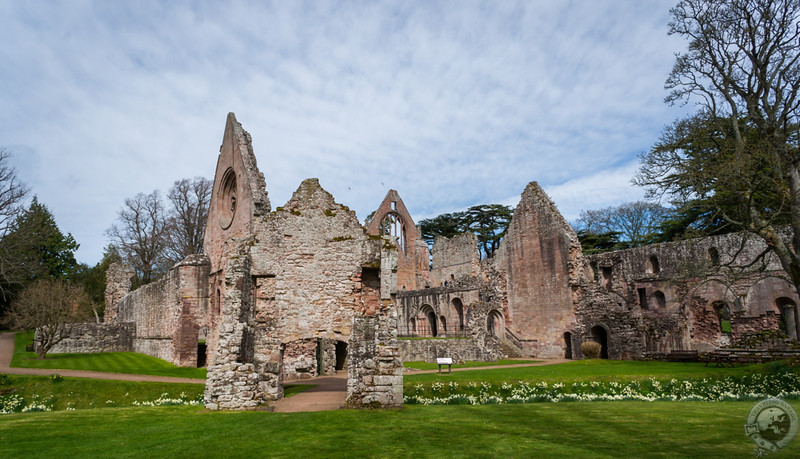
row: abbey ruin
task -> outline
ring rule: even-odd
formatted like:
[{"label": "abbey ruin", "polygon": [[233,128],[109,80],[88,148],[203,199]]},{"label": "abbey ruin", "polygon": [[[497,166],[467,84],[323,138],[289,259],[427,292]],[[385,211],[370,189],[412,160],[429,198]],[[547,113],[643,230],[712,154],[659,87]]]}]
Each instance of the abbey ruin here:
[{"label": "abbey ruin", "polygon": [[755,330],[781,330],[795,341],[800,323],[797,294],[774,260],[767,257],[758,270],[728,269],[752,263],[764,249],[759,242],[736,234],[648,246],[590,256],[583,254],[576,234],[540,186],[532,181],[522,193],[506,236],[494,256],[481,260],[474,234],[436,239],[430,252],[398,193],[390,189],[367,227],[361,225],[352,211],[338,202],[313,179],[305,180],[285,205],[272,209],[264,176],[258,169],[250,138],[231,112],[228,116],[217,166],[202,255],[194,255],[173,267],[164,278],[129,293],[131,271],[120,264],[108,270],[105,323],[74,328],[73,336],[51,352],[94,352],[106,350],[136,350],[187,367],[207,363],[206,408],[246,410],[282,397],[283,381],[347,371],[349,404],[356,406],[401,406],[403,361],[451,357],[457,360],[492,360],[505,355],[581,359],[580,343],[591,339],[602,344],[604,358],[639,359],[680,350],[711,351]]}]

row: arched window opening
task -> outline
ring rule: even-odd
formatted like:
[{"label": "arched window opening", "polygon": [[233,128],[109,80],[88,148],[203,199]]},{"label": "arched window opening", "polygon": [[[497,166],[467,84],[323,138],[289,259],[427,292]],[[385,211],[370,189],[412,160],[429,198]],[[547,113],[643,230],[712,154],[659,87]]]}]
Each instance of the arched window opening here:
[{"label": "arched window opening", "polygon": [[613,276],[612,267],[602,267],[602,275],[604,283],[605,288],[610,291],[611,289],[612,291],[612,284]]},{"label": "arched window opening", "polygon": [[719,323],[721,333],[732,333],[731,320],[730,322],[731,316],[730,309],[727,303],[723,301],[717,301],[712,304],[714,311],[717,316]]},{"label": "arched window opening", "polygon": [[441,327],[441,331],[446,335],[447,330],[446,319],[443,315],[439,317],[440,327]]},{"label": "arched window opening", "polygon": [[708,249],[708,258],[712,266],[719,266],[720,262],[720,257],[718,249],[716,247],[712,247]]},{"label": "arched window opening", "polygon": [[666,300],[665,295],[663,292],[659,291],[655,291],[653,294],[653,298],[654,304],[656,308],[661,309],[666,308]]},{"label": "arched window opening", "polygon": [[232,223],[236,212],[237,204],[237,190],[236,175],[233,169],[229,168],[224,174],[220,184],[216,206],[219,224],[222,229],[228,229]]},{"label": "arched window opening", "polygon": [[654,255],[653,255],[649,257],[647,269],[647,273],[649,274],[658,275],[660,272],[660,267],[658,258]]},{"label": "arched window opening", "polygon": [[221,310],[221,293],[220,289],[217,289],[216,292],[214,302],[214,316],[219,317]]},{"label": "arched window opening", "polygon": [[457,331],[464,331],[464,322],[463,305],[462,301],[458,298],[454,298],[451,302],[456,313],[457,321],[458,319],[457,326]]},{"label": "arched window opening", "polygon": [[648,310],[647,298],[646,289],[644,288],[638,288],[637,290],[640,308],[644,310]]},{"label": "arched window opening", "polygon": [[384,218],[380,226],[380,234],[397,237],[399,249],[405,251],[406,240],[405,233],[405,225],[401,217],[397,214],[393,212],[389,212]]}]

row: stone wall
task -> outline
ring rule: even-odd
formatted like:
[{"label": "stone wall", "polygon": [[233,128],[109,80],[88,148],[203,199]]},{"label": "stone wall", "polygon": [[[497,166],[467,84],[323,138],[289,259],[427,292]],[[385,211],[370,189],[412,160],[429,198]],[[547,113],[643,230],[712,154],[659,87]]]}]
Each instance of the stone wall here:
[{"label": "stone wall", "polygon": [[[257,221],[252,235],[238,241],[238,249],[228,260],[219,334],[219,344],[213,365],[209,366],[206,391],[206,406],[210,409],[245,409],[282,397],[283,377],[304,377],[329,372],[331,359],[330,346],[338,342],[347,343],[348,377],[359,381],[349,384],[352,404],[402,404],[402,365],[396,343],[396,314],[392,297],[396,292],[397,247],[388,239],[369,236],[350,210],[334,201],[332,196],[320,187],[315,178],[303,182],[286,205]],[[318,368],[317,348],[320,344],[323,369]],[[228,387],[231,380],[239,381],[235,388]],[[399,371],[401,380],[389,377]]]},{"label": "stone wall", "polygon": [[486,345],[484,341],[473,338],[465,338],[461,339],[399,339],[399,346],[401,358],[404,362],[411,361],[423,361],[436,364],[436,358],[445,357],[452,358],[455,363],[462,363],[466,361],[494,361],[498,359],[499,350]]},{"label": "stone wall", "polygon": [[[430,286],[430,256],[427,243],[422,238],[420,233],[398,193],[394,190],[389,190],[386,196],[375,212],[372,219],[367,227],[367,233],[374,236],[385,235],[393,236],[398,238],[397,286],[398,290],[415,290]],[[391,225],[383,226],[387,217],[397,220],[397,225]]]},{"label": "stone wall", "polygon": [[465,233],[449,238],[439,236],[435,238],[432,253],[433,258],[430,278],[432,286],[447,286],[463,279],[477,278],[480,273],[480,262],[477,237],[474,233]]},{"label": "stone wall", "polygon": [[116,323],[135,323],[135,336],[132,350],[166,360],[178,366],[197,366],[197,356],[198,334],[200,328],[207,326],[209,261],[204,255],[192,255],[170,269],[163,277],[128,294],[117,303]]},{"label": "stone wall", "polygon": [[106,272],[105,304],[104,315],[104,321],[108,323],[113,323],[117,322],[117,306],[120,300],[130,292],[131,280],[135,273],[132,267],[124,264],[115,262],[110,264]]},{"label": "stone wall", "polygon": [[580,245],[574,231],[558,211],[555,205],[535,181],[527,186],[515,211],[507,233],[494,257],[496,269],[503,272],[506,278],[506,289],[508,308],[505,326],[523,342],[526,354],[546,358],[562,358],[564,354],[564,333],[574,328],[576,321],[574,310],[573,290],[581,254]]},{"label": "stone wall", "polygon": [[[592,330],[606,329],[609,358],[640,358],[644,352],[667,353],[671,351],[692,349],[705,352],[730,344],[737,336],[754,331],[787,327],[797,329],[796,305],[800,302],[792,284],[785,279],[775,258],[770,255],[759,261],[758,257],[765,247],[759,239],[746,239],[739,233],[679,242],[658,244],[586,257],[586,282],[580,289],[580,300],[576,308],[578,323],[575,332],[577,342],[592,338]],[[729,317],[730,331],[723,331],[720,309],[724,307]]]},{"label": "stone wall", "polygon": [[[69,336],[50,349],[49,353],[89,353],[112,352],[124,352],[132,350],[135,331],[135,325],[131,323],[118,324],[114,323],[83,323],[73,325]],[[35,339],[36,344],[40,341]]]}]

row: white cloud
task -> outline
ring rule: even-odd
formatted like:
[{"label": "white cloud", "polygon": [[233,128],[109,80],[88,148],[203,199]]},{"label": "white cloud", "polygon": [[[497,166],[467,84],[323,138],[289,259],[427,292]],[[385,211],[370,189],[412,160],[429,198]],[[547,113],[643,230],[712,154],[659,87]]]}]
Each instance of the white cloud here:
[{"label": "white cloud", "polygon": [[[643,2],[636,0],[567,2],[255,2],[0,2],[0,27],[16,41],[1,47],[0,143],[16,152],[20,172],[55,214],[62,230],[71,232],[82,245],[77,257],[88,263],[96,262],[106,241],[103,234],[127,196],[167,188],[178,178],[213,174],[226,114],[232,110],[249,133],[274,206],[282,205],[305,177],[314,177],[362,218],[378,204],[388,188],[396,188],[414,214],[429,216],[517,196],[529,181],[539,180],[569,217],[584,208],[602,207],[634,195],[624,188],[633,155],[651,146],[662,126],[680,114],[663,104],[663,82],[682,43],[665,33],[671,0]],[[595,193],[589,184],[604,180],[604,193]]]}]

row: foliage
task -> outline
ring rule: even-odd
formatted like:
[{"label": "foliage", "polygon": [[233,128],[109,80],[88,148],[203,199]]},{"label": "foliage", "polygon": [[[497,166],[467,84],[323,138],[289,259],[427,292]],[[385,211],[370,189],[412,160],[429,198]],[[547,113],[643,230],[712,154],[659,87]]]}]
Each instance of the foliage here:
[{"label": "foliage", "polygon": [[584,229],[579,229],[576,234],[581,244],[582,249],[585,254],[593,254],[623,249],[628,248],[627,244],[620,242],[619,237],[621,233],[615,231],[599,233],[591,233]]},{"label": "foliage", "polygon": [[206,378],[206,368],[194,368],[178,367],[164,360],[142,354],[130,352],[115,352],[84,354],[73,353],[63,354],[50,354],[46,360],[38,360],[36,354],[25,350],[27,345],[33,342],[33,332],[24,332],[16,334],[15,350],[11,365],[15,368],[33,368],[55,370],[78,370],[117,373],[150,375],[202,379]]},{"label": "foliage", "polygon": [[499,247],[500,242],[505,236],[513,215],[513,210],[508,206],[496,204],[472,206],[464,212],[446,213],[430,219],[423,219],[417,225],[424,239],[431,246],[436,236],[452,237],[456,235],[468,232],[474,232],[478,240],[480,254],[491,257]]},{"label": "foliage", "polygon": [[600,343],[593,341],[585,341],[581,343],[580,348],[581,351],[584,356],[589,359],[596,359],[600,358],[602,347]]},{"label": "foliage", "polygon": [[15,329],[33,329],[38,330],[37,340],[38,358],[43,360],[49,350],[69,335],[75,323],[80,322],[86,319],[91,308],[90,301],[82,289],[63,280],[44,278],[35,281],[22,291],[6,312],[6,319]]},{"label": "foliage", "polygon": [[4,294],[0,301],[0,312],[8,307],[13,298],[26,286],[35,280],[44,278],[63,279],[72,279],[75,275],[78,265],[74,255],[79,246],[75,241],[71,234],[64,235],[59,229],[51,212],[34,197],[28,209],[21,210],[0,241],[0,250],[3,267],[3,277],[0,281],[0,291]]},{"label": "foliage", "polygon": [[[717,230],[720,222],[730,230],[741,230],[758,236],[765,242],[800,291],[800,182],[798,139],[800,96],[800,2],[793,0],[682,0],[671,12],[670,33],[685,37],[689,42],[687,51],[678,55],[666,83],[669,103],[695,101],[699,108],[697,112],[668,126],[655,146],[641,157],[642,165],[633,182],[648,187],[649,196],[669,196],[686,217],[694,211],[707,220],[698,227],[711,227]],[[784,237],[779,228],[788,223],[790,238]]]},{"label": "foliage", "polygon": [[[610,249],[616,250],[625,248],[636,247],[650,243],[656,231],[666,214],[667,210],[659,204],[645,201],[638,201],[624,203],[618,206],[595,210],[582,210],[577,222],[577,227],[583,234],[582,244],[586,243],[594,248],[596,252],[604,251],[604,247],[614,242]],[[598,239],[596,244],[590,239],[591,235]]]}]

